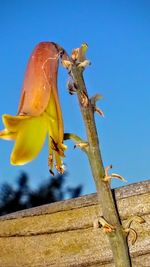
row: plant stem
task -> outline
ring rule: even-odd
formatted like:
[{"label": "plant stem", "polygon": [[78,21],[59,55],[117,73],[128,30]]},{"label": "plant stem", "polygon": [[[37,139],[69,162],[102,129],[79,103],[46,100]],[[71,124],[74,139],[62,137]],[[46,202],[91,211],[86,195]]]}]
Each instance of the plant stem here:
[{"label": "plant stem", "polygon": [[[99,142],[94,116],[94,110],[91,102],[88,96],[87,91],[83,77],[83,69],[74,64],[71,69],[71,75],[77,88],[77,94],[81,111],[86,129],[87,139],[89,145],[87,154],[96,186],[98,198],[99,203],[102,208],[104,218],[107,222],[115,227],[115,231],[107,233],[110,243],[113,254],[114,263],[116,267],[130,267],[131,265],[128,247],[126,237],[121,224],[117,210],[115,201],[113,197],[109,182],[105,182],[103,179],[105,175],[105,172],[103,164],[100,150],[99,146]],[[86,105],[83,104],[83,95],[86,99]]]}]

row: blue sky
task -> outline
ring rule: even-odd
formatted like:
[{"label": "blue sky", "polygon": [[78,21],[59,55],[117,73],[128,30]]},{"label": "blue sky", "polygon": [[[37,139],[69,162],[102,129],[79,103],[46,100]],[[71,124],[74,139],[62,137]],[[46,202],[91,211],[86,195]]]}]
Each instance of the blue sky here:
[{"label": "blue sky", "polygon": [[[104,97],[99,103],[105,114],[105,119],[96,116],[97,129],[99,133],[104,165],[113,164],[113,171],[121,174],[131,183],[149,178],[150,168],[150,121],[149,117],[150,109],[150,2],[145,0],[141,1],[103,0],[78,0],[74,1],[68,0],[61,1],[41,0],[12,0],[0,0],[0,82],[0,116],[4,113],[16,115],[24,73],[28,59],[35,45],[41,41],[53,41],[61,45],[70,53],[73,48],[79,47],[81,43],[86,42],[90,46],[87,55],[92,64],[85,72],[85,80],[90,96],[100,92]],[[13,183],[22,170],[29,172],[31,186],[36,186],[49,176],[47,161],[48,148],[46,143],[38,158],[26,166],[16,167],[10,165],[9,158],[13,146],[12,142],[0,140],[0,183],[5,181]],[[94,192],[95,188],[86,156],[78,149],[73,151],[73,143],[69,140],[65,161],[69,173],[66,184],[74,186],[80,183],[84,185],[84,193]],[[66,71],[60,66],[59,77],[59,90],[66,132],[74,132],[85,139],[85,132],[76,97],[68,95],[66,88],[66,84],[68,77]],[[113,182],[113,186],[121,186],[122,182]],[[0,128],[3,128],[2,122],[0,122]]]}]

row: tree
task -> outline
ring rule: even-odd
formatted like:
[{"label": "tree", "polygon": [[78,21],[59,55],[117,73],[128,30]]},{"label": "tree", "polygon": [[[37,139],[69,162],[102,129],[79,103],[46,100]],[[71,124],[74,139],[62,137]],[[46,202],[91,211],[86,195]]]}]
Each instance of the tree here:
[{"label": "tree", "polygon": [[82,185],[78,185],[77,187],[66,187],[65,184],[65,180],[66,174],[61,175],[57,175],[56,177],[49,178],[48,181],[40,185],[36,190],[32,190],[29,185],[29,179],[27,174],[23,172],[19,177],[17,182],[17,186],[16,188],[7,183],[4,183],[0,188],[0,215],[3,215],[20,210],[29,208],[58,201],[65,199],[67,195],[71,198],[78,197],[81,193],[82,189]]}]

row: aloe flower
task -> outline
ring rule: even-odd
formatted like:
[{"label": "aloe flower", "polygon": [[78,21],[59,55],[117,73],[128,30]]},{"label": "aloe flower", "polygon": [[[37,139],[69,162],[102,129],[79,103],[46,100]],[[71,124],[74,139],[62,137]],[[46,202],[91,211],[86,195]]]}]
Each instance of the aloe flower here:
[{"label": "aloe flower", "polygon": [[61,174],[64,171],[61,157],[64,157],[64,151],[66,147],[63,143],[63,134],[64,136],[62,114],[59,101],[57,86],[57,77],[59,58],[67,57],[63,49],[54,43],[48,42],[40,42],[35,48],[31,55],[28,63],[24,81],[17,115],[15,116],[4,114],[2,118],[5,128],[4,130],[0,131],[0,138],[8,140],[15,140],[14,148],[11,154],[10,161],[12,165],[23,165],[33,160],[38,154],[42,148],[48,134],[49,146],[49,155],[48,162],[51,174],[53,174],[54,157],[56,162],[56,168]]}]

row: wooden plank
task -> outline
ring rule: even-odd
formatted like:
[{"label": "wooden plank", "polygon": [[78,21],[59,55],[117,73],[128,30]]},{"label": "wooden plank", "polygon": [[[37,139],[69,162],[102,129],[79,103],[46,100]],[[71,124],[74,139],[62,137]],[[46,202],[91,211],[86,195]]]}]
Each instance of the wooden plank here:
[{"label": "wooden plank", "polygon": [[[91,195],[80,197],[76,199],[69,200],[42,206],[0,217],[0,267],[36,267],[55,266],[53,267],[92,266],[113,267],[112,259],[112,255],[107,238],[102,229],[93,229],[93,221],[102,214],[98,214],[97,198],[95,193]],[[121,219],[124,225],[126,219],[134,215],[140,215],[146,220],[142,225],[133,223],[132,225],[138,233],[138,238],[135,244],[132,246],[129,240],[130,253],[132,258],[132,267],[146,267],[150,266],[150,205],[150,181],[146,181],[140,183],[129,185],[115,190],[114,193],[117,200],[117,205]]]},{"label": "wooden plank", "polygon": [[[93,205],[97,205],[97,198],[96,194],[89,194],[91,195],[87,195],[73,199],[68,200],[66,201],[62,201],[50,204],[45,205],[38,207],[25,210],[17,212],[7,215],[0,217],[1,220],[16,218],[22,217],[46,214],[50,214],[56,212],[78,208]],[[115,197],[117,200],[126,198],[132,196],[136,195],[137,196],[145,193],[149,193],[150,191],[150,181],[148,180],[141,182],[132,184],[115,189],[114,192]]]}]

